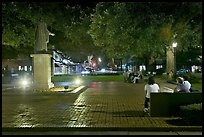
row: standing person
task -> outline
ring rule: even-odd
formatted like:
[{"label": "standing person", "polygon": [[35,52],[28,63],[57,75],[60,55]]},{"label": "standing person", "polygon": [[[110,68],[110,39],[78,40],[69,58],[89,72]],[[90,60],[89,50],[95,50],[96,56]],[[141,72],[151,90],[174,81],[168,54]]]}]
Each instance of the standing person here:
[{"label": "standing person", "polygon": [[150,93],[153,92],[159,92],[159,88],[160,89],[158,84],[156,83],[155,82],[153,75],[152,77],[151,75],[148,79],[147,83],[144,88],[144,89],[146,92],[145,100],[144,105],[144,112],[148,112],[150,99]]},{"label": "standing person", "polygon": [[124,82],[128,82],[128,70],[124,70],[126,71],[123,73],[124,78]]},{"label": "standing person", "polygon": [[134,75],[131,71],[128,76],[128,82],[132,83],[133,81]]}]

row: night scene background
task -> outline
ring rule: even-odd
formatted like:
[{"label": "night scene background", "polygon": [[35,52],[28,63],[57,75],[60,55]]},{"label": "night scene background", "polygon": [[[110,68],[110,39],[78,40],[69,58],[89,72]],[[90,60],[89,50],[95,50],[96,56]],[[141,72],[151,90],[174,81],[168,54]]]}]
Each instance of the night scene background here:
[{"label": "night scene background", "polygon": [[[175,125],[161,118],[157,119],[143,115],[144,85],[149,76],[155,76],[163,91],[168,86],[173,89],[175,85],[177,77],[187,75],[189,78],[193,88],[201,94],[202,90],[202,2],[90,2],[86,1],[48,2],[8,2],[4,1],[2,4],[2,100],[2,124],[4,128],[17,127],[88,127],[106,127],[107,125],[123,128],[142,127],[149,126],[154,129],[162,127],[158,123],[163,124],[162,126],[172,129]],[[51,73],[51,79],[59,93],[50,95],[43,91],[33,94],[29,88],[33,86],[24,84],[21,78],[25,76],[31,85],[35,72],[32,57],[34,53],[36,37],[36,30],[39,20],[43,21],[47,26],[47,30],[54,35],[49,37],[46,54],[51,54],[51,69],[48,68]],[[80,91],[81,94],[63,94],[78,87],[69,85],[76,77],[81,78],[87,90]],[[185,113],[193,117],[194,123],[198,121],[198,127],[202,124],[201,120],[202,103],[192,106],[199,110],[199,113]],[[126,71],[133,74],[136,77],[140,75],[139,80],[134,85],[132,81],[124,82],[124,74]],[[175,128],[186,128],[177,124]],[[191,126],[189,121],[183,125]],[[23,83],[26,88],[19,88]],[[44,69],[38,66],[37,70]]]},{"label": "night scene background", "polygon": [[79,3],[69,2],[65,3],[59,2],[2,2],[2,58],[7,59],[28,58],[32,52],[33,54],[35,35],[35,30],[37,22],[41,17],[47,24],[48,30],[55,34],[55,36],[50,38],[50,42],[48,43],[48,47],[51,51],[53,49],[61,51],[66,56],[71,57],[74,62],[81,63],[87,60],[87,56],[93,55],[93,60],[97,61],[98,56],[99,57],[103,58],[103,67],[113,67],[122,63],[118,60],[123,60],[122,64],[134,62],[138,65],[146,65],[146,70],[155,71],[155,63],[159,63],[165,65],[166,57],[166,47],[170,46],[172,41],[176,41],[178,44],[176,51],[177,69],[183,68],[187,68],[191,70],[191,66],[201,64],[202,38],[201,40],[202,12],[202,8],[201,3],[197,2],[139,2],[95,2]]}]

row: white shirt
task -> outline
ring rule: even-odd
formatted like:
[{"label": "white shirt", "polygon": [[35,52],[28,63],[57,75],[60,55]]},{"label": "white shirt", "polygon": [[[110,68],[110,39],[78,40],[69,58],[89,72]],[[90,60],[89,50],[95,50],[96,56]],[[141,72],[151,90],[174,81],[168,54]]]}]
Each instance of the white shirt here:
[{"label": "white shirt", "polygon": [[146,98],[150,98],[150,92],[159,92],[159,88],[158,84],[154,83],[156,84],[151,85],[147,84],[145,85],[144,90],[147,91],[146,96]]},{"label": "white shirt", "polygon": [[183,81],[183,84],[185,88],[186,92],[190,92],[191,84],[187,81]]}]

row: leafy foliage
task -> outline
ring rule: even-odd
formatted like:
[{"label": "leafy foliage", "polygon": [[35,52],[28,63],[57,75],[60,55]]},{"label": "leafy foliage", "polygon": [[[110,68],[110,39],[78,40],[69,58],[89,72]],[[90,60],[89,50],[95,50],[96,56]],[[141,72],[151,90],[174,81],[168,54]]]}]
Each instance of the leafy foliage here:
[{"label": "leafy foliage", "polygon": [[[2,5],[2,14],[3,12],[2,25],[3,30],[2,37],[2,44],[8,47],[10,46],[15,47],[20,49],[24,48],[30,51],[26,53],[27,54],[31,54],[33,50],[35,38],[35,31],[36,25],[39,19],[43,19],[46,23],[48,27],[48,30],[56,34],[57,39],[53,37],[47,45],[51,48],[53,44],[58,50],[63,50],[67,54],[73,53],[72,55],[77,58],[78,57],[84,58],[85,54],[87,56],[89,49],[93,48],[92,39],[86,32],[90,23],[88,13],[91,12],[91,9],[84,9],[84,12],[78,5],[71,7],[67,3],[57,2],[52,3],[42,2],[38,3],[33,2],[29,3],[25,2],[4,2]],[[80,55],[74,53],[79,53],[78,48],[80,48],[82,52],[87,52],[82,56],[78,56]],[[18,54],[25,54],[21,49]]]},{"label": "leafy foliage", "polygon": [[128,58],[132,56],[136,59],[143,58],[146,60],[150,60],[152,57],[155,61],[158,58],[164,58],[166,55],[166,47],[171,46],[173,41],[176,41],[178,44],[177,52],[185,52],[189,50],[188,46],[189,47],[201,47],[201,14],[201,3],[188,3],[183,2],[173,3],[156,3],[139,2],[135,3],[131,2],[114,2],[106,3],[102,2],[97,5],[94,14],[92,14],[92,22],[90,26],[89,34],[91,35],[94,40],[95,45],[103,48],[106,54],[111,58]]},{"label": "leafy foliage", "polygon": [[83,8],[77,5],[71,6],[69,3],[61,2],[2,2],[2,45],[14,47],[18,49],[25,49],[25,51],[19,50],[18,54],[30,54],[33,50],[35,38],[35,28],[38,20],[41,18],[46,22],[50,31],[56,34],[55,37],[51,38],[48,46],[50,47],[54,45],[56,49],[62,50],[66,54],[73,57],[77,61],[83,61],[88,55],[105,53],[110,58],[122,58],[127,60],[134,55],[135,59],[143,58],[147,64],[150,59],[165,58],[166,47],[169,47],[174,39],[178,44],[177,53],[189,51],[189,47],[193,47],[202,48],[202,9],[201,2],[175,2],[171,3],[165,2],[156,3],[150,2],[99,2],[94,10],[87,8]]}]

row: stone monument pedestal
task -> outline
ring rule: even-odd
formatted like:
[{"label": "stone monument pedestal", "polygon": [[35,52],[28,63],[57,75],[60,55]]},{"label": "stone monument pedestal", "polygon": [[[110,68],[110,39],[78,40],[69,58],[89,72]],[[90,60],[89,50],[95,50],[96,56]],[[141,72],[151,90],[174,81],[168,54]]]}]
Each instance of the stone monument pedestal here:
[{"label": "stone monument pedestal", "polygon": [[34,89],[39,90],[46,90],[51,88],[55,86],[54,85],[51,81],[51,56],[53,55],[47,54],[32,54],[30,55],[33,59],[32,58],[33,64],[33,83]]}]

